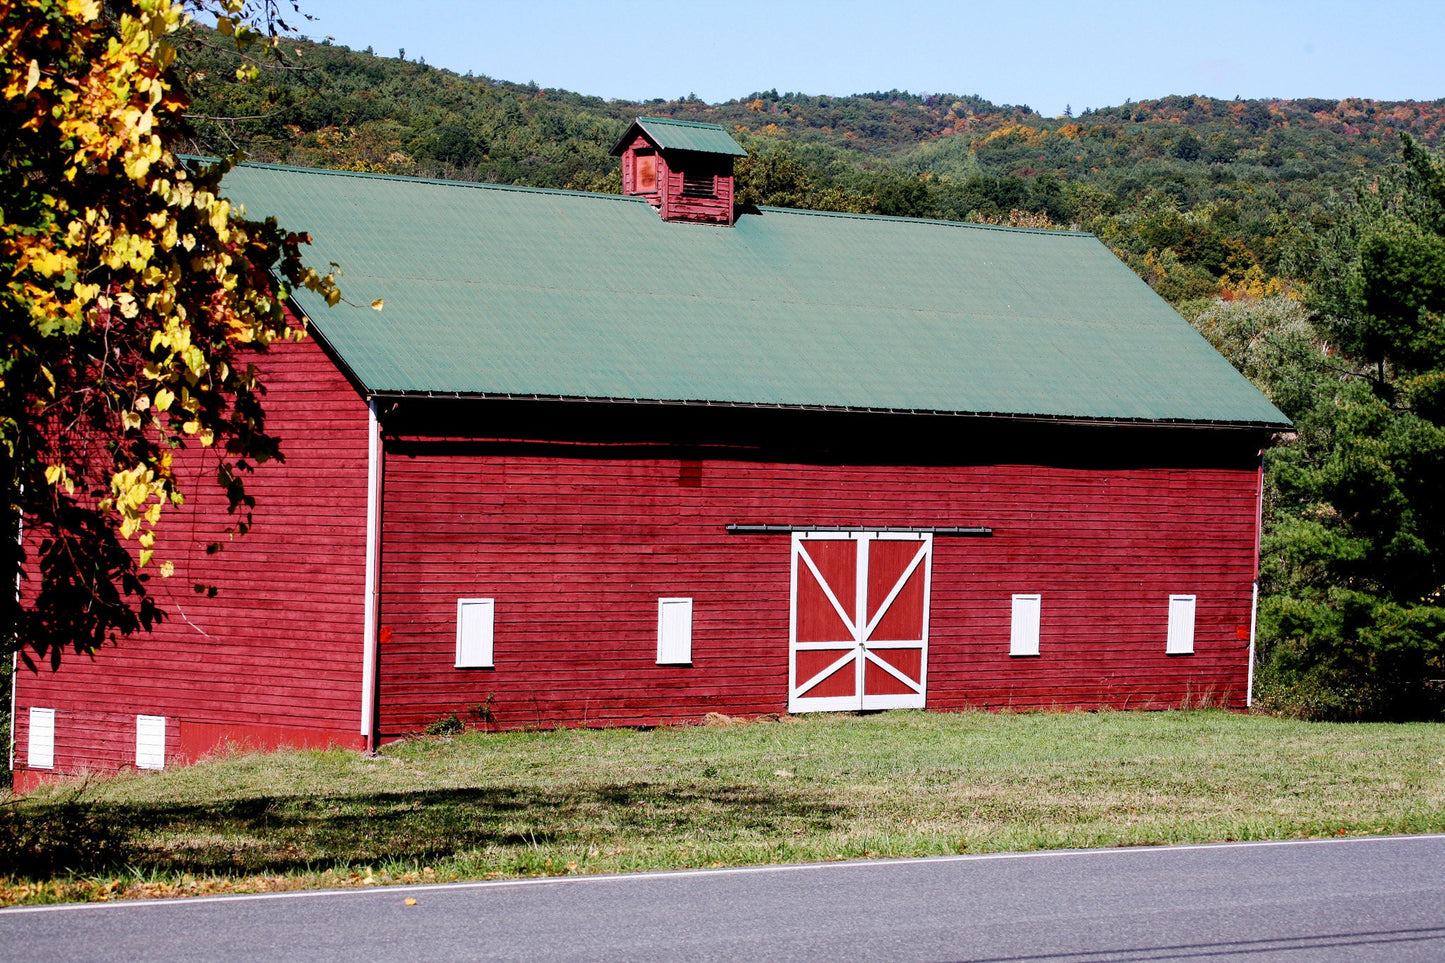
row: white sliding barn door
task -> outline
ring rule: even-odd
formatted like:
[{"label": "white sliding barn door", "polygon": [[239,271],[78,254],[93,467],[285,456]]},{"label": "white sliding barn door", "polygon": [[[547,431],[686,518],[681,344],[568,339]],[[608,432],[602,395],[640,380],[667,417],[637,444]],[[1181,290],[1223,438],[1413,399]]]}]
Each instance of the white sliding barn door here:
[{"label": "white sliding barn door", "polygon": [[923,708],[926,697],[927,644],[932,542],[931,533],[857,532],[795,532],[792,537],[789,712],[906,708]]}]

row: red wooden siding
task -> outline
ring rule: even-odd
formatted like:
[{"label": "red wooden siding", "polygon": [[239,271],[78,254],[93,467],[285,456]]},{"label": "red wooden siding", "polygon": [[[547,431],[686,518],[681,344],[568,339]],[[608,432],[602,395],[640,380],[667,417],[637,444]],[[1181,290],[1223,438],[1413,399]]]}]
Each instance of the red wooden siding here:
[{"label": "red wooden siding", "polygon": [[[676,156],[669,158],[669,163],[659,171],[662,188],[662,203],[661,212],[663,219],[730,224],[733,220],[733,190],[732,157],[716,158],[709,155],[697,155],[685,161]],[[701,186],[701,190],[693,189],[694,185]]]},{"label": "red wooden siding", "polygon": [[[734,460],[597,457],[596,448],[554,446],[513,453],[419,445],[387,454],[380,679],[382,735],[397,735],[489,699],[498,726],[649,724],[695,718],[708,711],[742,714],[782,711],[788,696],[790,543],[787,535],[728,535],[726,523],[889,526],[991,526],[993,537],[934,539],[926,694],[928,708],[1163,707],[1206,701],[1245,705],[1258,476],[1245,457],[1226,468],[1113,468],[1006,465],[855,466]],[[456,599],[495,598],[494,669],[453,669]],[[694,600],[692,666],[655,665],[657,599],[688,596]],[[1009,657],[1011,598],[1014,593],[1042,594],[1040,656]],[[1165,655],[1169,594],[1198,595],[1195,655]]]},{"label": "red wooden siding", "polygon": [[[673,150],[665,157],[645,136],[639,135],[624,150],[622,156],[623,194],[642,196],[659,210],[663,219],[730,224],[734,221],[734,178],[732,157]],[[643,175],[641,157],[650,157],[655,165],[651,182]]]},{"label": "red wooden siding", "polygon": [[[646,138],[639,135],[628,145],[622,156],[623,193],[629,195],[648,195],[649,202],[656,206],[661,203],[657,193],[658,183],[666,166],[657,155],[655,146]],[[654,157],[656,160],[648,178],[639,161],[640,156]]]},{"label": "red wooden siding", "polygon": [[[153,579],[150,585],[170,617],[151,635],[134,637],[89,658],[67,655],[58,671],[29,672],[22,663],[16,677],[16,785],[34,781],[24,774],[29,706],[56,707],[55,772],[122,768],[134,765],[136,714],[167,716],[167,765],[195,758],[225,743],[267,749],[278,745],[359,744],[364,584],[368,409],[315,341],[278,345],[257,360],[267,387],[268,428],[283,438],[284,462],[261,465],[246,484],[257,499],[253,530],[210,557],[205,544],[220,538],[229,521],[223,496],[212,480],[216,462],[201,452],[185,452],[180,470],[186,478],[186,507],[167,510],[156,546],[156,563],[169,558],[177,568],[170,580]],[[193,593],[194,582],[212,583],[221,590],[214,599]]]}]

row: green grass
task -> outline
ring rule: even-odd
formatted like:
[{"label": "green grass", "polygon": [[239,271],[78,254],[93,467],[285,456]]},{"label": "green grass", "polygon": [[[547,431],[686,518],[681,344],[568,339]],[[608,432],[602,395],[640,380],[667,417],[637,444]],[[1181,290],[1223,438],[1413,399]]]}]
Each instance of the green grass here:
[{"label": "green grass", "polygon": [[860,717],[829,715],[737,726],[483,734],[400,742],[371,759],[344,751],[233,755],[181,770],[51,786],[0,810],[1,903],[431,880],[467,879],[1029,849],[1445,831],[1445,725],[1315,724],[1214,711],[1152,713],[941,714],[900,712]]}]

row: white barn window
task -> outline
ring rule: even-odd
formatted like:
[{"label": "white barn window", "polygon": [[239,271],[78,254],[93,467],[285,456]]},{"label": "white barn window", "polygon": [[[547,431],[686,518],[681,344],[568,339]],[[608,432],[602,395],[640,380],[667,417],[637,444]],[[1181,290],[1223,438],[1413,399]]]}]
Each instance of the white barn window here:
[{"label": "white barn window", "polygon": [[1169,600],[1169,611],[1166,650],[1166,654],[1192,654],[1194,650],[1196,595],[1170,595]]},{"label": "white barn window", "polygon": [[693,603],[692,598],[659,598],[658,603],[658,632],[657,665],[689,665],[692,661],[691,651]]},{"label": "white barn window", "polygon": [[138,769],[163,769],[165,762],[166,716],[137,715],[136,720],[136,743],[135,764]]},{"label": "white barn window", "polygon": [[32,769],[52,769],[54,764],[55,712],[54,708],[39,708],[31,707],[29,711],[29,725],[27,747],[27,766]]},{"label": "white barn window", "polygon": [[1010,656],[1039,656],[1041,604],[1041,594],[1014,594],[1012,598],[1012,608],[1010,646]]},{"label": "white barn window", "polygon": [[458,599],[457,608],[456,652],[455,668],[494,668],[493,649],[494,599],[486,598]]}]

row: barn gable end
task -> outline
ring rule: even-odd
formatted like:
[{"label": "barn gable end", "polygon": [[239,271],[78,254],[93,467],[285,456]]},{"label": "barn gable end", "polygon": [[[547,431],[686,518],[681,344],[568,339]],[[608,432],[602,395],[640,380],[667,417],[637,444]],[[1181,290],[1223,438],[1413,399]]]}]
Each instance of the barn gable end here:
[{"label": "barn gable end", "polygon": [[[164,720],[152,730],[163,741],[162,766],[180,765],[225,748],[272,748],[278,746],[363,746],[359,723],[364,595],[367,446],[367,406],[316,340],[276,344],[255,359],[267,388],[268,429],[282,437],[285,461],[259,465],[246,487],[258,500],[251,532],[232,541],[225,532],[236,522],[214,480],[215,461],[202,449],[185,450],[176,460],[188,501],[169,510],[158,534],[155,559],[174,562],[175,575],[150,585],[169,617],[150,634],[133,636],[88,658],[69,655],[57,671],[30,672],[21,665],[16,676],[15,786],[20,790],[53,773],[137,768],[140,716]],[[30,707],[54,709],[54,751],[50,766],[32,768],[28,756]],[[224,550],[208,555],[205,546],[218,540]]]}]

